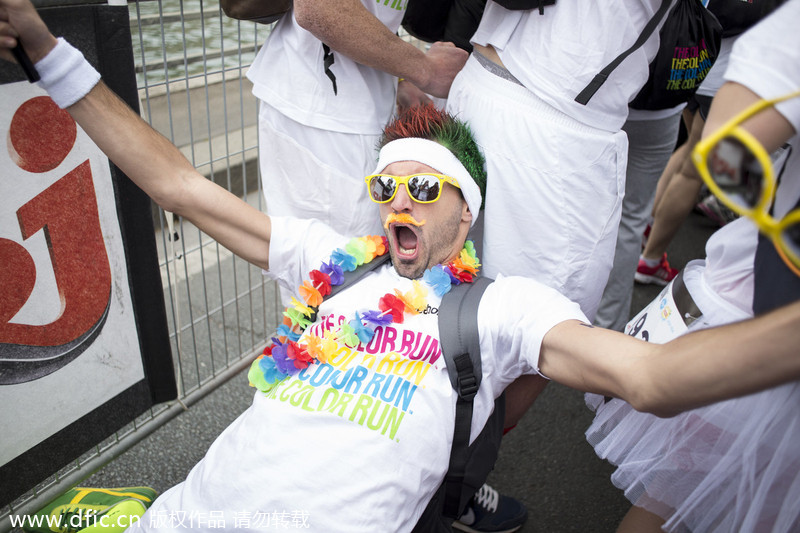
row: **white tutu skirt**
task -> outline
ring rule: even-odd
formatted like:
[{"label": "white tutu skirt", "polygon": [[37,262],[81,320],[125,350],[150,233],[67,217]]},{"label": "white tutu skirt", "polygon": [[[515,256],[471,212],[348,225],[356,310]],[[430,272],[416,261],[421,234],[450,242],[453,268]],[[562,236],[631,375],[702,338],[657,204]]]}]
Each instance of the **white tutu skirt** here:
[{"label": "white tutu skirt", "polygon": [[598,456],[617,466],[611,480],[632,503],[665,518],[665,531],[722,532],[800,532],[800,383],[792,383],[753,395],[723,402],[666,419],[635,411],[625,402],[616,399],[604,404],[602,397],[587,394],[587,402],[600,403],[594,422],[586,433]]},{"label": "white tutu skirt", "polygon": [[[599,456],[617,467],[611,479],[632,503],[664,518],[666,531],[706,533],[711,532],[800,532],[800,382],[793,382],[784,386],[690,411],[666,419],[635,411],[628,403],[616,399],[605,402],[601,396],[587,393],[586,402],[596,413],[595,420],[585,434]],[[703,319],[714,318],[700,327],[740,319],[734,309],[727,309],[725,321],[719,314],[723,308],[707,302],[709,296],[695,270],[687,268],[686,284],[704,314]]]}]

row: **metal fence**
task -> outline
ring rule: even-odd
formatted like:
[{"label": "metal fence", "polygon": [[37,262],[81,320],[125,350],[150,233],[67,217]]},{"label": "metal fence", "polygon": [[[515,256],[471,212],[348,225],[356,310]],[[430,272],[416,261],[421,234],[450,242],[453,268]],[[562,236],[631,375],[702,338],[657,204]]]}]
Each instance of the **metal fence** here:
[{"label": "metal fence", "polygon": [[[142,116],[156,129],[172,141],[201,173],[261,209],[265,209],[257,168],[257,103],[251,92],[251,85],[244,75],[270,28],[250,23],[240,23],[221,14],[218,0],[162,0],[130,4],[131,28]],[[276,326],[277,304],[272,284],[265,281],[259,270],[234,256],[189,224],[154,206],[157,243],[180,399],[185,399],[200,391],[213,388],[227,371],[240,369]]]},{"label": "metal fence", "polygon": [[[257,104],[244,73],[272,27],[234,21],[221,13],[218,0],[155,0],[129,4],[131,32],[142,117],[174,143],[201,173],[261,209],[265,209],[257,171]],[[0,511],[0,531],[11,530],[9,516],[33,513],[53,498],[116,457],[247,366],[264,345],[267,335],[276,329],[280,305],[273,283],[265,280],[260,270],[237,258],[188,223],[154,206],[155,232],[174,364],[178,381],[179,400],[153,408],[22,497]]]},{"label": "metal fence", "polygon": [[[131,32],[142,117],[177,146],[201,173],[264,211],[265,207],[258,174],[257,102],[245,73],[272,27],[231,20],[222,13],[217,0],[145,0],[129,4]],[[11,530],[9,516],[29,514],[115,458],[246,367],[278,325],[281,301],[273,283],[265,280],[261,271],[236,257],[188,223],[154,206],[155,234],[179,393],[179,400],[154,407],[27,494],[0,511],[0,531]],[[424,45],[401,32],[402,37],[424,49]],[[59,4],[58,0],[43,0],[50,5]]]}]

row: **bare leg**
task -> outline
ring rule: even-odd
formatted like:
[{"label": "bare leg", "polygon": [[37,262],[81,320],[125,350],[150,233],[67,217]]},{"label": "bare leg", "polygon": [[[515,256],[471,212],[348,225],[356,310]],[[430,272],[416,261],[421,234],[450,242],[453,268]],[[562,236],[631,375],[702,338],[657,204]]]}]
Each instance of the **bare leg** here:
[{"label": "bare leg", "polygon": [[662,532],[661,526],[666,522],[659,516],[640,507],[632,506],[630,510],[626,514],[617,529],[617,533],[637,533]]},{"label": "bare leg", "polygon": [[691,151],[700,138],[705,121],[696,112],[686,144],[686,150],[679,171],[673,175],[665,189],[661,199],[654,210],[654,220],[645,250],[642,255],[647,259],[656,260],[660,259],[682,224],[696,203],[697,196],[702,186],[702,182],[690,158]]},{"label": "bare leg", "polygon": [[[652,209],[653,215],[658,206],[664,191],[668,185],[673,175],[679,172],[685,158],[689,156],[687,152],[689,145],[688,137],[672,154],[658,181]],[[687,131],[691,131],[694,114],[688,110],[684,109],[682,113],[682,120]]]},{"label": "bare leg", "polygon": [[687,155],[688,149],[686,142],[685,142],[677,148],[670,157],[669,161],[657,183],[652,212],[654,217],[657,208],[659,207],[665,191],[668,187],[672,177],[678,173],[681,167],[683,162]]}]

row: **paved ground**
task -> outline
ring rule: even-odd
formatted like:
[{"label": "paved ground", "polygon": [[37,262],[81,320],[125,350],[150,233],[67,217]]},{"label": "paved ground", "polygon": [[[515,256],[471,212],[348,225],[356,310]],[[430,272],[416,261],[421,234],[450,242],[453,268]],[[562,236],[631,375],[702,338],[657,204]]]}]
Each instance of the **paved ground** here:
[{"label": "paved ground", "polygon": [[[521,531],[525,533],[612,532],[628,508],[627,500],[610,482],[611,467],[596,457],[582,434],[591,421],[591,414],[584,405],[582,394],[557,384],[550,384],[516,429],[506,436],[498,463],[490,479],[491,484],[503,492],[521,499],[529,508],[529,520]],[[83,484],[90,486],[148,485],[162,491],[183,479],[188,471],[202,456],[217,434],[249,405],[253,393],[244,374],[240,374],[94,475]],[[692,214],[669,250],[670,263],[680,268],[689,260],[702,257],[704,243],[714,228],[705,218]],[[658,294],[660,287],[636,286],[633,309],[638,310]]]}]

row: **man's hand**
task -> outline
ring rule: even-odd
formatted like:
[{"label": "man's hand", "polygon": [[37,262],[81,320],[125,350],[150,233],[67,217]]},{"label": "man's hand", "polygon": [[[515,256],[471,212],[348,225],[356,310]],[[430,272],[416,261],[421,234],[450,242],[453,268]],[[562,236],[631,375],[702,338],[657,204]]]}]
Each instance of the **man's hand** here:
[{"label": "man's hand", "polygon": [[454,78],[463,67],[468,58],[468,53],[462,49],[449,42],[436,42],[431,46],[426,55],[426,60],[432,66],[432,71],[427,84],[418,86],[424,92],[439,98],[446,98]]},{"label": "man's hand", "polygon": [[47,55],[57,43],[56,39],[50,32],[29,0],[0,0],[0,57],[10,61],[15,61],[10,50],[20,43],[33,63],[35,63]]},{"label": "man's hand", "polygon": [[397,106],[398,112],[401,112],[412,107],[427,105],[432,102],[431,98],[408,80],[402,80],[398,82],[397,99]]}]

